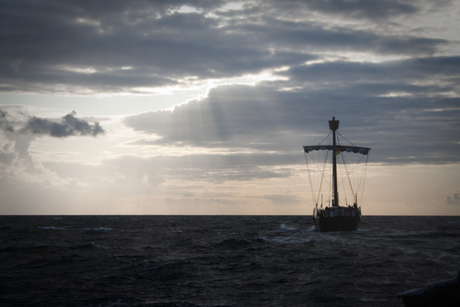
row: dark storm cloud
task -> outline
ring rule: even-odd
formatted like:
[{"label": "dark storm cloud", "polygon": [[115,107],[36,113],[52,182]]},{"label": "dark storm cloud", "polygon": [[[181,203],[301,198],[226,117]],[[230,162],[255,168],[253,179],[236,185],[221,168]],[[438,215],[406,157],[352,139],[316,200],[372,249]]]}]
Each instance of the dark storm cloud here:
[{"label": "dark storm cloud", "polygon": [[[328,134],[327,122],[334,110],[338,119],[342,120],[340,132],[355,143],[374,148],[371,161],[390,163],[448,163],[460,161],[458,151],[460,124],[460,99],[456,97],[448,98],[445,93],[459,93],[460,62],[458,57],[426,58],[384,62],[379,64],[367,63],[332,62],[294,68],[281,73],[289,80],[260,83],[254,87],[237,85],[219,87],[212,90],[207,98],[179,106],[172,111],[151,112],[127,117],[124,124],[137,130],[158,135],[158,139],[138,142],[142,143],[231,148],[248,148],[255,150],[285,152],[293,153],[306,143],[315,144]],[[438,78],[432,83],[433,74]],[[292,90],[282,90],[290,86]]]},{"label": "dark storm cloud", "polygon": [[355,0],[351,1],[347,0],[331,0],[327,1],[321,0],[287,0],[285,1],[267,0],[261,1],[247,1],[242,10],[235,10],[222,12],[218,12],[218,15],[235,17],[243,13],[248,17],[260,14],[261,11],[267,14],[275,11],[277,16],[300,16],[306,12],[311,12],[320,13],[334,17],[340,17],[346,19],[364,19],[376,23],[389,22],[385,19],[397,18],[403,16],[408,16],[416,14],[428,9],[432,11],[451,2],[451,0],[443,0],[432,3],[429,1],[417,1],[395,0],[377,1]]},{"label": "dark storm cloud", "polygon": [[[368,31],[339,27],[305,21],[286,21],[290,14],[299,14],[316,10],[326,13],[346,15],[350,18],[371,18],[380,11],[382,18],[392,15],[415,14],[419,9],[413,4],[397,1],[381,1],[377,4],[368,4],[361,1],[295,2],[285,4],[258,2],[246,2],[241,10],[222,12],[224,1],[131,1],[89,2],[83,1],[59,2],[42,0],[38,1],[3,1],[0,11],[0,38],[2,42],[2,51],[0,55],[0,91],[61,92],[83,93],[88,92],[126,92],[139,93],[139,88],[186,84],[185,78],[197,81],[213,78],[235,77],[262,72],[267,69],[298,65],[318,57],[310,52],[347,51],[367,52],[386,55],[408,55],[433,54],[450,42],[444,40],[404,35],[380,34]],[[183,6],[195,9],[194,13],[173,12]],[[214,18],[207,13],[221,14],[221,19]],[[283,16],[285,20],[278,20],[276,16]]]},{"label": "dark storm cloud", "polygon": [[[287,95],[270,88],[232,85],[220,87],[212,90],[207,98],[200,101],[196,101],[176,107],[173,112],[165,111],[146,113],[128,117],[124,120],[126,125],[137,130],[159,135],[161,139],[156,140],[156,144],[187,144],[195,146],[214,147],[251,147],[264,146],[263,144],[272,144],[274,134],[282,135],[285,129],[290,130],[293,125],[306,119],[301,113],[295,114],[295,108],[300,107],[295,100]],[[279,145],[284,144],[280,140]]]},{"label": "dark storm cloud", "polygon": [[347,51],[364,52],[383,55],[406,55],[413,56],[431,54],[435,53],[441,47],[450,43],[446,40],[429,38],[417,37],[405,35],[384,35],[367,30],[359,30],[338,26],[330,27],[316,22],[291,21],[281,20],[270,17],[263,17],[263,23],[255,24],[250,23],[244,24],[239,24],[232,27],[235,31],[251,36],[256,36],[261,42],[265,42],[271,47],[286,48],[286,47],[298,50],[330,52],[339,50],[343,52]]},{"label": "dark storm cloud", "polygon": [[28,118],[27,122],[19,129],[15,129],[11,122],[16,121],[6,110],[0,110],[0,127],[3,131],[12,133],[16,132],[25,133],[29,133],[35,135],[47,135],[60,138],[77,135],[86,136],[86,135],[95,136],[106,133],[97,121],[91,125],[85,120],[80,119],[75,116],[76,115],[75,111],[68,114],[63,117],[60,122],[34,116]]},{"label": "dark storm cloud", "polygon": [[441,81],[448,84],[452,87],[456,87],[460,78],[460,56],[451,56],[449,57],[425,57],[394,61],[390,61],[378,63],[362,62],[364,63],[350,62],[342,62],[340,61],[294,67],[284,72],[280,72],[279,75],[288,76],[293,83],[308,82],[337,82],[342,84],[364,82],[371,82],[386,83],[397,80],[398,83],[403,83],[410,87],[409,81],[434,80],[432,76],[436,76],[437,83]]},{"label": "dark storm cloud", "polygon": [[76,113],[72,112],[62,118],[61,122],[56,122],[49,120],[32,116],[21,130],[24,133],[31,133],[37,135],[47,135],[60,138],[77,135],[86,136],[86,135],[95,136],[106,133],[97,121],[92,125],[85,121],[75,117]]},{"label": "dark storm cloud", "polygon": [[328,14],[339,15],[348,18],[364,18],[379,21],[386,18],[403,15],[408,15],[416,13],[420,11],[419,3],[415,3],[411,1],[398,0],[380,1],[354,0],[355,1],[343,0],[332,0],[328,1],[318,0],[308,0],[304,1],[294,0],[290,0],[281,2],[273,1],[274,5],[285,9],[296,8],[299,6],[305,6],[312,10]]}]

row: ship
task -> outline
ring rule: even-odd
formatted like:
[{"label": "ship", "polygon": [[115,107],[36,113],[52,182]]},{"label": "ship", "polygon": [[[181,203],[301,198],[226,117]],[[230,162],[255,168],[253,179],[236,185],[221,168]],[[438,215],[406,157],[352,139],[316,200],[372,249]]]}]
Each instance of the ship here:
[{"label": "ship", "polygon": [[[318,152],[323,152],[325,159],[324,166],[318,167],[308,171],[311,185],[313,188],[310,172],[319,173],[320,179],[319,192],[315,193],[312,187],[312,192],[315,202],[315,207],[313,211],[313,220],[316,230],[321,232],[344,231],[356,231],[362,218],[361,208],[358,204],[358,194],[362,193],[370,149],[372,148],[356,146],[347,140],[350,144],[343,144],[342,138],[338,138],[339,121],[333,117],[329,122],[329,127],[332,132],[332,142],[329,134],[327,138],[329,139],[329,144],[325,145],[321,143],[316,145],[309,145],[303,146],[307,165],[309,166],[308,157],[311,153]],[[328,185],[323,183],[329,179],[325,174],[325,170],[331,168],[328,172],[332,175],[329,181],[328,201],[323,205],[323,200],[322,187]],[[358,174],[361,178],[356,181],[358,186],[353,186],[350,176],[352,176],[356,169],[365,169]],[[353,161],[354,165],[347,167],[347,163],[351,161],[341,155],[355,155],[357,158]],[[345,188],[350,191],[343,193],[348,195],[339,200],[339,188],[342,192]],[[340,164],[345,165],[339,176],[338,168]],[[365,166],[356,168],[357,163]],[[319,200],[321,194],[321,203]]]}]

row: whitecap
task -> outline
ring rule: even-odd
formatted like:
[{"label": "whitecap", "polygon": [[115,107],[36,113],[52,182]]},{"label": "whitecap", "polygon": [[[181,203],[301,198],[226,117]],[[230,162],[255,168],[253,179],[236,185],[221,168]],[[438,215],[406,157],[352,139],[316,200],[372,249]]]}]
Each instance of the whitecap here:
[{"label": "whitecap", "polygon": [[110,228],[100,227],[98,228],[86,228],[83,230],[92,231],[109,231],[113,229]]},{"label": "whitecap", "polygon": [[52,226],[36,226],[40,229],[45,230],[65,230],[65,228],[60,228]]}]

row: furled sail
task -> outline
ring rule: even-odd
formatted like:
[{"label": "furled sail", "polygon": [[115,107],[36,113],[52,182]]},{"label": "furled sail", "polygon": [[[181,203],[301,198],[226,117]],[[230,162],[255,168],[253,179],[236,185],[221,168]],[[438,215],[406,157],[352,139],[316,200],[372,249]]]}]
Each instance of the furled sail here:
[{"label": "furled sail", "polygon": [[[368,154],[371,148],[352,146],[336,146],[335,148],[336,152],[351,152],[366,155]],[[312,146],[303,146],[306,153],[309,153],[310,151],[325,150],[333,150],[335,146],[331,145],[314,145]]]}]

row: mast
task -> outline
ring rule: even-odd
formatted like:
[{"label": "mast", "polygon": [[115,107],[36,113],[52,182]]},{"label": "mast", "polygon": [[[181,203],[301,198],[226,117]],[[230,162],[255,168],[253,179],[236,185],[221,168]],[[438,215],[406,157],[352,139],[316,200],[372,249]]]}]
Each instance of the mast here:
[{"label": "mast", "polygon": [[329,126],[330,128],[333,132],[333,154],[332,152],[333,160],[333,188],[334,194],[333,201],[334,199],[333,206],[339,206],[339,202],[337,184],[337,169],[336,148],[337,147],[336,140],[336,131],[339,127],[339,121],[334,119],[336,118],[334,116],[332,120],[333,121],[329,121]]}]

